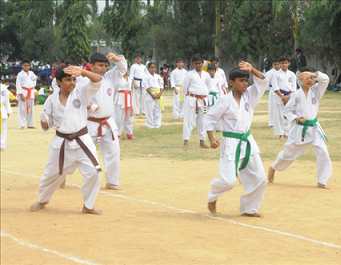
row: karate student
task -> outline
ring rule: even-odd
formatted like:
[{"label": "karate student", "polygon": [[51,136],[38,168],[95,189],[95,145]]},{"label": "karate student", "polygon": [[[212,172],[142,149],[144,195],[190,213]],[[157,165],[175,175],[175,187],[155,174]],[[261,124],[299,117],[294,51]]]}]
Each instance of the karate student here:
[{"label": "karate student", "polygon": [[[301,88],[292,94],[290,99],[284,108],[284,114],[289,121],[294,123],[290,131],[290,135],[284,146],[284,150],[279,153],[275,162],[269,169],[268,174],[268,180],[273,183],[275,171],[283,171],[292,164],[292,162],[302,154],[308,145],[313,145],[317,161],[316,165],[317,169],[317,186],[323,188],[329,189],[327,182],[332,173],[332,165],[325,142],[326,137],[317,119],[317,115],[319,107],[319,103],[323,96],[328,86],[329,78],[326,74],[317,71],[311,67],[307,66],[302,68],[298,77],[302,84]],[[316,79],[318,83],[314,84]]]},{"label": "karate student", "polygon": [[[213,107],[221,96],[221,94],[219,93],[221,90],[221,80],[216,74],[216,69],[217,69],[216,65],[212,63],[208,65],[208,72],[211,78],[211,84],[209,93],[207,97],[208,101],[207,113],[212,107]],[[216,130],[219,131],[221,130],[220,122],[216,124]]]},{"label": "karate student", "polygon": [[27,120],[27,128],[35,129],[33,122],[34,112],[34,105],[35,89],[37,76],[31,71],[30,72],[31,63],[29,59],[24,58],[22,61],[22,69],[17,76],[16,83],[17,94],[19,98],[18,105],[18,119],[19,127],[21,130],[25,129],[25,123]]},{"label": "karate student", "polygon": [[1,151],[5,151],[6,147],[7,135],[7,120],[12,112],[12,111],[9,98],[9,92],[4,84],[0,84],[1,90],[1,97],[0,114],[1,118],[0,122],[0,128],[1,142],[0,149]]},{"label": "karate student", "polygon": [[145,99],[146,105],[146,117],[145,121],[148,129],[155,129],[161,127],[161,110],[165,110],[164,109],[161,97],[162,96],[163,82],[160,75],[156,74],[156,63],[150,62],[148,65],[149,74],[145,76],[144,82],[144,86],[146,89]]},{"label": "karate student", "polygon": [[[212,131],[214,130],[215,124],[220,121],[223,131],[223,137],[221,143],[221,149],[219,167],[220,179],[216,178],[211,182],[211,189],[207,196],[208,204],[208,208],[212,213],[216,213],[216,203],[218,196],[232,189],[236,180],[236,176],[239,170],[241,182],[247,193],[241,196],[240,203],[240,212],[242,216],[259,217],[263,217],[258,210],[263,199],[266,186],[266,177],[261,159],[259,153],[259,149],[249,130],[251,126],[254,109],[264,93],[267,86],[267,78],[250,64],[242,61],[237,68],[232,69],[229,73],[229,82],[232,87],[232,92],[221,98],[217,102],[206,115],[204,120],[211,148],[216,149],[220,144],[218,140],[214,138]],[[253,74],[254,85],[248,87],[249,72]]]},{"label": "karate student", "polygon": [[225,73],[223,69],[219,68],[219,63],[220,65],[219,58],[217,57],[212,57],[211,62],[215,65],[217,70],[216,71],[215,75],[220,79],[220,83],[221,83],[219,90],[219,95],[225,95],[229,92],[228,89],[228,84],[227,82]]},{"label": "karate student", "polygon": [[134,82],[131,78],[127,76],[128,68],[124,76],[120,80],[117,85],[114,101],[115,105],[114,107],[114,111],[112,115],[114,119],[117,126],[118,138],[121,139],[122,129],[124,128],[126,134],[128,139],[138,139],[133,136],[133,112],[132,95],[131,88]]},{"label": "karate student", "polygon": [[279,136],[279,140],[284,140],[289,135],[290,127],[290,121],[284,117],[283,112],[284,107],[290,98],[291,94],[296,90],[296,75],[288,69],[290,63],[288,57],[285,55],[279,57],[279,60],[281,68],[280,70],[276,72],[272,79],[272,86],[275,93],[275,101],[273,114],[274,134],[275,136]]},{"label": "karate student", "polygon": [[273,89],[272,82],[273,76],[279,71],[280,67],[279,59],[277,58],[272,58],[272,64],[273,68],[267,72],[266,71],[266,75],[268,80],[269,87],[267,90],[269,91],[268,100],[268,124],[272,129],[274,125],[274,106],[276,103],[276,95]]},{"label": "karate student", "polygon": [[190,71],[186,76],[184,80],[183,93],[186,95],[184,107],[183,135],[184,143],[182,150],[187,151],[188,149],[188,142],[190,138],[191,133],[195,125],[197,126],[198,135],[200,142],[200,148],[210,148],[205,143],[206,138],[206,134],[203,126],[204,114],[206,114],[207,106],[207,96],[211,86],[210,75],[206,72],[202,70],[203,62],[204,60],[200,54],[197,54],[192,57],[192,62],[194,70]]},{"label": "karate student", "polygon": [[[119,185],[120,176],[119,173],[120,151],[117,127],[115,122],[111,115],[114,108],[114,97],[115,93],[114,89],[127,71],[127,63],[123,56],[117,56],[111,52],[106,56],[103,54],[96,52],[90,56],[90,65],[92,73],[99,74],[102,78],[102,84],[100,89],[94,98],[92,99],[88,113],[88,120],[87,125],[89,129],[89,133],[95,145],[99,145],[103,156],[104,164],[106,168],[105,179],[106,177],[106,189],[120,190],[122,189]],[[107,71],[107,66],[108,60],[112,60],[116,63],[116,67],[109,71]]]},{"label": "karate student", "polygon": [[[39,201],[31,206],[30,211],[37,211],[43,208],[52,198],[54,192],[63,181],[67,174],[71,174],[75,171],[77,167],[83,176],[83,184],[81,191],[83,196],[84,204],[82,210],[83,213],[97,214],[102,214],[102,211],[94,208],[94,204],[100,188],[100,167],[97,159],[96,148],[88,132],[86,123],[87,115],[87,106],[101,86],[101,77],[98,75],[77,67],[69,66],[62,66],[57,68],[56,73],[57,82],[60,87],[60,93],[55,93],[48,97],[40,114],[42,129],[46,131],[54,126],[56,130],[56,134],[53,139],[50,146],[50,154],[39,187]],[[83,75],[89,78],[90,82],[85,83],[81,86],[76,86],[76,80],[75,76]]]},{"label": "karate student", "polygon": [[171,87],[173,90],[173,118],[177,119],[179,118],[183,118],[183,114],[184,100],[185,95],[183,94],[183,90],[182,88],[184,79],[187,74],[187,70],[183,69],[184,63],[182,59],[178,58],[176,61],[177,68],[172,71],[171,74]]},{"label": "karate student", "polygon": [[130,73],[130,77],[134,80],[133,101],[134,108],[133,109],[135,115],[138,116],[140,113],[145,114],[145,95],[146,91],[143,87],[143,83],[145,76],[148,72],[146,66],[142,64],[141,65],[142,57],[138,54],[136,55],[135,55],[134,59],[136,63],[131,66]]}]

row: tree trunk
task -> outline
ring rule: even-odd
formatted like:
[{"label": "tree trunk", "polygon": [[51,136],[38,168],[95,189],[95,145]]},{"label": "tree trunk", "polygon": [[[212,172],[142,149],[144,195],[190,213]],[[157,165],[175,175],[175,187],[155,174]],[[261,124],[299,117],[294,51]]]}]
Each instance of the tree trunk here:
[{"label": "tree trunk", "polygon": [[153,43],[153,60],[156,64],[156,69],[158,73],[159,67],[159,60],[156,47],[155,43]]}]

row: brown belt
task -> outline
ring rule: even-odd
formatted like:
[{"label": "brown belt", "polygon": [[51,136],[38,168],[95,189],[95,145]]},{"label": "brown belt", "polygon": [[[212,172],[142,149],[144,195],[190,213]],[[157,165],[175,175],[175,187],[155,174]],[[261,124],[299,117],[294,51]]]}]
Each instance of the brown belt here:
[{"label": "brown belt", "polygon": [[[187,96],[195,97],[197,99],[196,102],[196,113],[197,115],[199,110],[198,107],[198,99],[205,99],[208,96],[204,95],[196,95],[189,92],[188,92]],[[207,110],[206,101],[204,100],[204,114],[206,114]]]},{"label": "brown belt", "polygon": [[84,128],[77,132],[78,133],[69,134],[65,134],[58,131],[56,131],[56,135],[65,139],[63,141],[60,149],[59,160],[59,174],[62,175],[63,171],[64,164],[65,150],[65,140],[69,140],[70,141],[75,139],[79,145],[83,150],[85,153],[89,158],[95,167],[98,171],[102,171],[98,162],[96,158],[95,157],[84,143],[79,137],[88,133],[88,131],[87,127],[84,127]]},{"label": "brown belt", "polygon": [[[110,117],[100,118],[88,117],[88,120],[91,121],[99,123],[98,131],[98,135],[96,136],[98,136],[97,145],[100,143],[102,135],[102,125],[105,125],[111,129],[110,124],[106,121],[111,117],[109,116]],[[112,139],[115,140],[114,135],[112,131],[112,129],[111,131],[112,135]]]}]

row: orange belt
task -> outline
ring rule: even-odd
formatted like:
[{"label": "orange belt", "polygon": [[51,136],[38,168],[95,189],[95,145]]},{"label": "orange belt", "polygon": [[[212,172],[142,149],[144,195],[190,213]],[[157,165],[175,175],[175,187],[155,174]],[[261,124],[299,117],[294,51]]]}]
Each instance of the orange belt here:
[{"label": "orange belt", "polygon": [[[102,132],[102,125],[105,125],[111,129],[110,125],[107,121],[110,117],[111,116],[104,118],[100,118],[88,117],[88,119],[87,120],[95,122],[100,123],[99,127],[98,128],[98,136],[97,145],[99,145],[101,140]],[[111,131],[112,135],[112,139],[115,140],[114,135],[112,131],[112,129]]]},{"label": "orange belt", "polygon": [[133,110],[132,102],[131,91],[121,90],[117,92],[120,93],[121,93],[125,95],[125,107],[126,117],[128,117],[128,105],[127,107],[128,100],[128,96],[130,93],[130,116],[132,116]]},{"label": "orange belt", "polygon": [[224,85],[221,86],[221,87],[223,91],[224,95],[228,94],[227,93],[226,88],[225,90]]},{"label": "orange belt", "polygon": [[28,91],[27,97],[26,112],[28,114],[30,113],[31,101],[31,93],[34,88],[32,88],[34,87],[30,88],[23,87],[21,88]]},{"label": "orange belt", "polygon": [[[198,114],[198,99],[205,99],[208,96],[204,95],[196,95],[189,92],[188,93],[187,95],[193,97],[195,97],[197,99],[196,102],[196,114]],[[204,114],[206,114],[207,108],[206,110],[207,104],[206,106],[206,101],[204,100]]]}]

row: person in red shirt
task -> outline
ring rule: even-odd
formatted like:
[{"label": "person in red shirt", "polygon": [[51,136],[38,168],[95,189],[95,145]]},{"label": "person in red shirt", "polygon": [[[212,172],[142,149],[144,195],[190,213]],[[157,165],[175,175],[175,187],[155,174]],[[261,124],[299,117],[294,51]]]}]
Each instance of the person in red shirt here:
[{"label": "person in red shirt", "polygon": [[164,64],[163,75],[164,73],[164,89],[168,90],[166,89],[168,89],[167,84],[169,69],[167,64]]},{"label": "person in red shirt", "polygon": [[90,64],[88,61],[88,57],[87,55],[83,55],[82,58],[82,64],[83,64],[82,68],[88,71],[91,71]]}]

